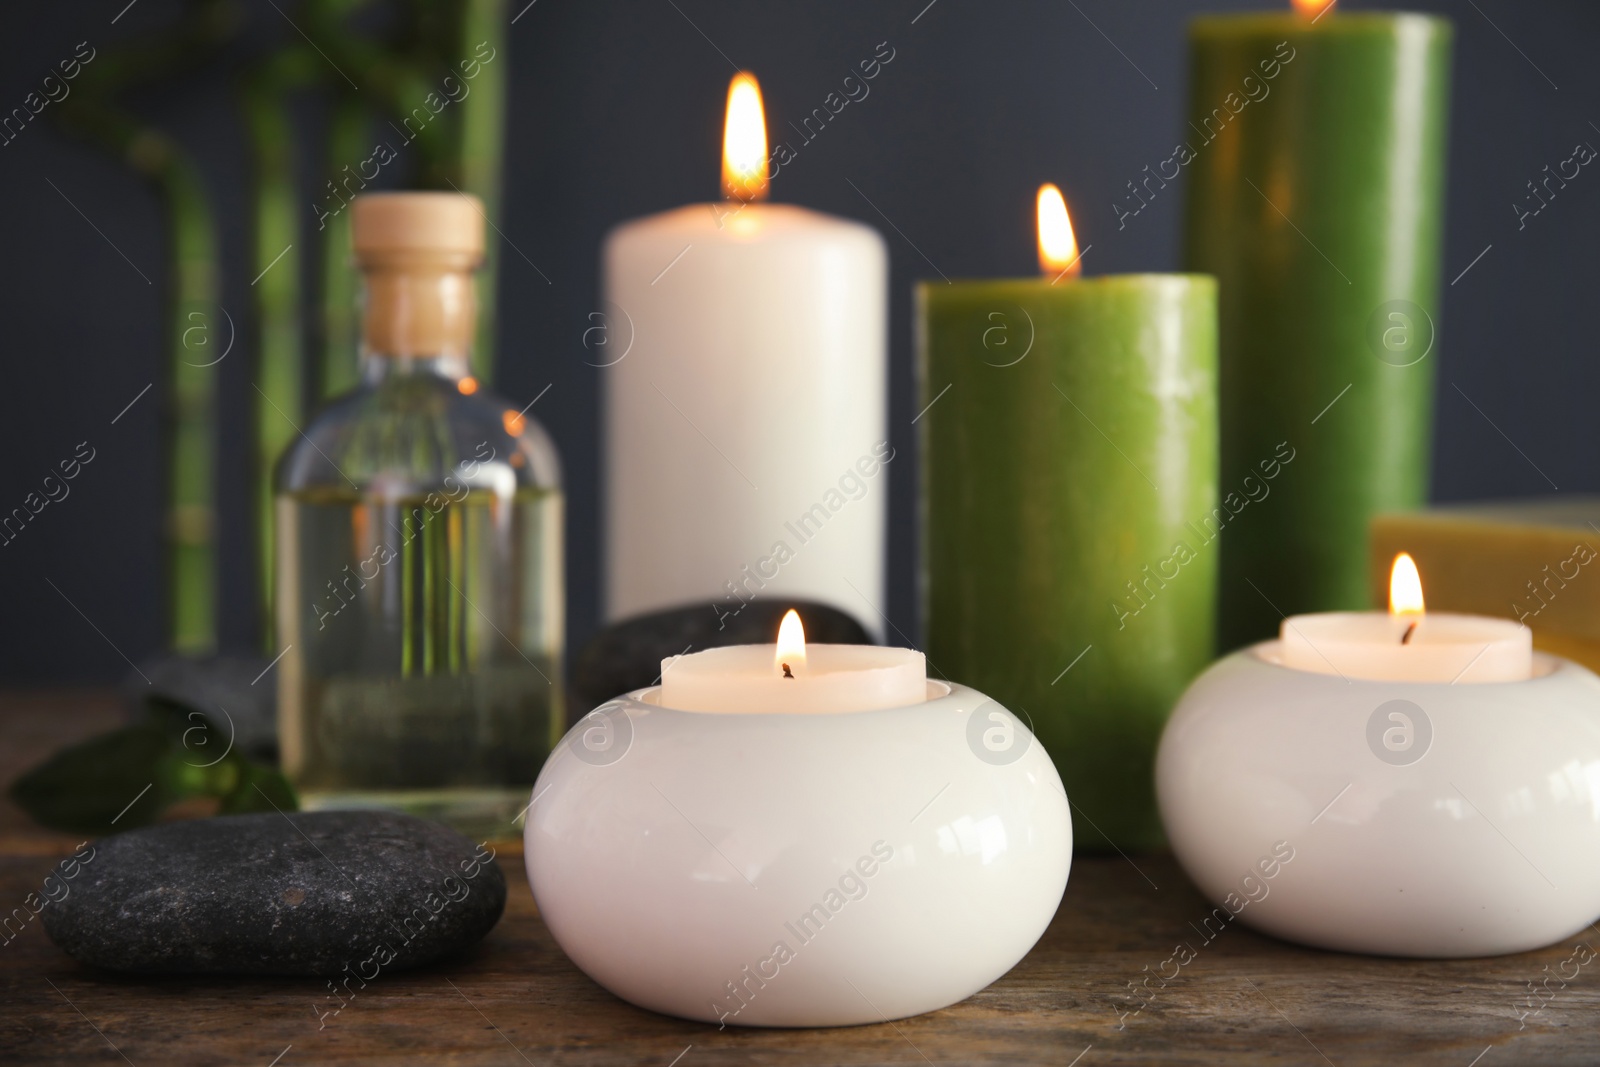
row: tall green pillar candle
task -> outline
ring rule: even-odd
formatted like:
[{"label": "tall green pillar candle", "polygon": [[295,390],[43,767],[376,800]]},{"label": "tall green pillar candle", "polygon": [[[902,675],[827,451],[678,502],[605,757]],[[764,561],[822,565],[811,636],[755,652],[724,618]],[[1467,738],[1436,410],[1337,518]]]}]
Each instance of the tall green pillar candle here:
[{"label": "tall green pillar candle", "polygon": [[1445,19],[1413,14],[1343,14],[1331,8],[1313,18],[1293,13],[1203,17],[1191,24],[1191,122],[1172,158],[1156,169],[1189,171],[1186,267],[1216,276],[1220,286],[1220,396],[1223,492],[1237,491],[1282,449],[1297,456],[1266,497],[1232,514],[1221,542],[1219,639],[1223,649],[1275,635],[1283,614],[1366,607],[1366,534],[1371,516],[1423,504],[1428,482],[1438,300],[1451,26]]},{"label": "tall green pillar candle", "polygon": [[925,650],[931,670],[985,692],[1024,720],[1053,758],[1073,806],[1075,839],[1081,847],[1153,848],[1162,841],[1152,786],[1153,754],[1162,727],[1181,690],[1212,658],[1216,553],[1194,528],[1216,504],[1216,284],[1209,276],[1144,274],[1058,281],[1051,278],[922,283],[917,290],[923,496]]}]

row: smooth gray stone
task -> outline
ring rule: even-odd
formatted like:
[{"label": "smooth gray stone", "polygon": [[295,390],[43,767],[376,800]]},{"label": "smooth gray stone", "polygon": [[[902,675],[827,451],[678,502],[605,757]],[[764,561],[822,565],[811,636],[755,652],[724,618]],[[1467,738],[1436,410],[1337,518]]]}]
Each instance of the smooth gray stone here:
[{"label": "smooth gray stone", "polygon": [[277,669],[267,670],[272,661],[264,657],[216,655],[194,657],[173,654],[148,660],[124,679],[121,689],[130,719],[139,720],[144,716],[143,703],[148,696],[160,696],[203,713],[216,730],[185,734],[186,742],[195,750],[192,759],[209,761],[220,756],[229,744],[249,758],[275,765],[279,759],[276,726]]},{"label": "smooth gray stone", "polygon": [[664,657],[728,645],[775,642],[782,616],[792,607],[800,613],[809,643],[868,644],[876,643],[852,615],[820,603],[756,597],[741,604],[730,598],[725,602],[703,602],[630,618],[606,627],[587,643],[574,661],[571,686],[574,703],[572,721],[613,697],[658,683]]},{"label": "smooth gray stone", "polygon": [[346,972],[370,981],[374,973],[422,965],[473,945],[491,930],[504,910],[505,878],[490,852],[445,826],[410,816],[383,812],[337,812],[227,816],[164,824],[96,841],[92,857],[82,861],[65,898],[44,907],[40,916],[51,939],[75,960],[98,967],[142,974],[204,973],[336,976]]}]

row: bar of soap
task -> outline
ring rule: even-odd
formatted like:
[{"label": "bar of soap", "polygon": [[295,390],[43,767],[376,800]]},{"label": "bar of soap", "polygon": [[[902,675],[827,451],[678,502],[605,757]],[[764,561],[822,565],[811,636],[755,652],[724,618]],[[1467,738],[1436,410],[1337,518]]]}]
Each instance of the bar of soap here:
[{"label": "bar of soap", "polygon": [[1373,602],[1381,607],[1387,604],[1389,572],[1396,553],[1408,551],[1418,564],[1428,609],[1520,619],[1532,629],[1535,646],[1600,670],[1600,496],[1564,495],[1433,507],[1422,511],[1377,515],[1370,526],[1370,577]]}]

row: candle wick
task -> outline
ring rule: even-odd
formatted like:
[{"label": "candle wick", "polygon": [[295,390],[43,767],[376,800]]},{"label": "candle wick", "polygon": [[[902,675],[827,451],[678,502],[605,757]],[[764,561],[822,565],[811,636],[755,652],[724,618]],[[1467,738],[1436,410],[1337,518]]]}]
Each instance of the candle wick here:
[{"label": "candle wick", "polygon": [[1418,626],[1418,621],[1412,621],[1408,626],[1403,635],[1401,641],[1402,646],[1408,644]]},{"label": "candle wick", "polygon": [[794,677],[789,665],[786,663],[782,663],[783,677],[786,678],[793,679]]}]

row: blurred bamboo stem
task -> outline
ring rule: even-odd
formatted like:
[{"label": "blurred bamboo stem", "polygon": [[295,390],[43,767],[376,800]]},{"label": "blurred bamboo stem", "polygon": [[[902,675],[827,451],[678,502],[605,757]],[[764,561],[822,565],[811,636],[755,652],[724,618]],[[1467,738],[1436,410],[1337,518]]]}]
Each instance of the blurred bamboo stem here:
[{"label": "blurred bamboo stem", "polygon": [[[509,65],[505,0],[463,0],[461,43],[464,54],[486,41],[494,51],[494,60],[482,66],[470,92],[461,102],[459,157],[462,191],[479,196],[488,219],[494,223],[489,232],[490,247],[498,247],[496,230],[500,225],[506,106]],[[477,278],[479,315],[472,360],[474,375],[484,382],[493,382],[498,256],[490,255]]]},{"label": "blurred bamboo stem", "polygon": [[[251,505],[263,606],[270,606],[273,587],[273,466],[304,418],[303,257],[292,248],[300,239],[293,129],[285,97],[291,85],[320,85],[337,94],[329,127],[327,169],[335,179],[370,156],[373,119],[390,117],[384,140],[400,155],[412,155],[416,186],[455,189],[480,196],[492,228],[499,230],[508,75],[506,0],[415,0],[401,5],[403,28],[393,45],[371,42],[346,24],[370,0],[305,0],[293,21],[318,53],[292,42],[280,48],[243,83],[243,107],[256,164],[251,225],[253,325],[256,351]],[[167,473],[165,527],[171,643],[178,652],[203,652],[216,646],[217,592],[214,498],[217,380],[226,315],[218,300],[219,240],[215,217],[197,167],[175,142],[120,109],[119,96],[212,58],[237,31],[240,10],[232,0],[187,0],[182,18],[164,31],[104,52],[83,74],[72,97],[57,110],[62,122],[122,157],[152,182],[162,198],[169,231],[168,390],[163,423]],[[349,263],[350,214],[347,208],[327,217],[318,235],[317,382],[325,399],[357,384],[357,278]],[[472,371],[485,382],[492,378],[497,274],[494,256],[478,281],[480,314]],[[436,102],[442,69],[457,79],[471,57],[481,62],[467,93],[445,107]],[[328,191],[318,188],[311,203],[321,203]],[[480,43],[494,50],[484,63]]]},{"label": "blurred bamboo stem", "polygon": [[168,588],[168,634],[172,647],[183,652],[206,652],[216,646],[217,555],[215,546],[214,475],[218,347],[233,343],[225,313],[218,303],[219,247],[215,217],[198,168],[176,142],[119,107],[121,94],[155,83],[217,51],[236,26],[228,0],[188,0],[183,16],[172,29],[106,49],[84,70],[71,97],[56,112],[64,127],[97,143],[150,181],[162,200],[168,231],[169,268],[165,296],[167,373],[162,425],[167,474],[163,530]]},{"label": "blurred bamboo stem", "polygon": [[[360,339],[357,312],[359,281],[351,260],[351,211],[346,208],[327,218],[319,235],[321,242],[321,274],[320,297],[321,331],[318,358],[320,373],[320,398],[326,400],[352,389],[358,381],[358,348]],[[368,156],[372,148],[368,141],[371,125],[369,113],[352,94],[341,94],[333,109],[327,136],[328,171],[334,171],[345,161],[352,165]],[[325,203],[330,197],[325,187],[314,191],[316,202]]]},{"label": "blurred bamboo stem", "polygon": [[[217,321],[218,240],[213,213],[197,168],[175,144],[161,136],[160,161],[152,174],[165,200],[170,227],[172,292],[169,348],[171,391],[166,413],[168,472],[167,552],[171,595],[171,639],[174,650],[189,653],[210,652],[216,645],[216,559],[213,491],[217,370],[208,364],[222,324]],[[197,354],[187,342],[195,325],[204,325],[210,339]]]},{"label": "blurred bamboo stem", "polygon": [[281,82],[264,71],[249,79],[242,90],[245,119],[255,158],[252,251],[255,352],[256,362],[251,401],[254,408],[251,500],[260,602],[263,610],[263,644],[270,651],[275,645],[272,606],[274,598],[274,471],[277,459],[296,436],[303,419],[303,342],[301,320],[302,277],[301,256],[293,250],[299,236],[298,193],[294,168],[294,140]]}]

